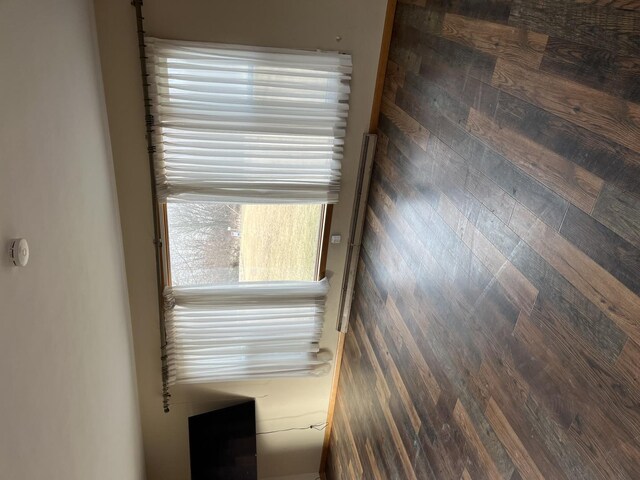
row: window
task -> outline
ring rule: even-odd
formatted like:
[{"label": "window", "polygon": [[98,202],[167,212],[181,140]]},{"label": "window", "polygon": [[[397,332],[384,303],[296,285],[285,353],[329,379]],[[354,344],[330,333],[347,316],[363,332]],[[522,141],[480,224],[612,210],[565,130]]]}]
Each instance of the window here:
[{"label": "window", "polygon": [[328,282],[318,278],[319,252],[328,205],[337,202],[350,90],[351,58],[345,54],[245,47],[147,38],[149,85],[152,101],[155,174],[158,198],[166,207],[168,286],[165,292],[168,367],[170,382],[215,381],[282,376],[318,374],[328,370],[328,360],[319,347]]},{"label": "window", "polygon": [[280,281],[289,280],[310,281],[317,280],[324,215],[324,205],[316,204],[291,205],[204,203],[169,203],[167,208],[170,268],[172,282],[178,285],[217,284],[228,284],[253,281]]}]

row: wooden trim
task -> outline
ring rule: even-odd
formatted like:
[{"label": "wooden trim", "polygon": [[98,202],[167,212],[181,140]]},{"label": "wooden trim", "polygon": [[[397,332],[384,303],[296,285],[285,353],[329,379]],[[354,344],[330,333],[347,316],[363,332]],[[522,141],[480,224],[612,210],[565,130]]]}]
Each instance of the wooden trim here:
[{"label": "wooden trim", "polygon": [[381,45],[376,82],[370,120],[369,133],[377,133],[377,129],[382,101],[383,92],[392,34],[396,8],[397,4],[397,0],[388,0]]},{"label": "wooden trim", "polygon": [[335,358],[335,366],[330,395],[327,417],[327,424],[325,431],[320,466],[320,472],[321,476],[325,474],[327,461],[329,452],[329,446],[334,414],[342,360],[346,334],[340,332],[339,335],[337,348]]},{"label": "wooden trim", "polygon": [[[378,125],[389,53],[397,0],[388,0],[385,16],[376,81],[370,119],[369,129],[369,133],[376,133]],[[329,402],[327,417],[327,424],[325,431],[324,440],[319,470],[321,477],[325,476],[334,413],[342,360],[346,335],[343,333],[339,333],[338,344],[335,357],[335,366]]]}]

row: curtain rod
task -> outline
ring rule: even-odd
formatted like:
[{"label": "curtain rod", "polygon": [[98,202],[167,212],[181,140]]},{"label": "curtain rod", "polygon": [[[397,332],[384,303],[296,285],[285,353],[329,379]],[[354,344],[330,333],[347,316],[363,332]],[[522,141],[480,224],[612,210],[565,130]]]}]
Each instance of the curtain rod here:
[{"label": "curtain rod", "polygon": [[156,267],[159,313],[159,322],[161,349],[162,386],[163,404],[164,413],[169,413],[169,403],[170,397],[168,381],[167,342],[166,328],[164,310],[163,292],[165,285],[162,266],[163,258],[163,245],[159,206],[154,171],[154,155],[156,148],[153,143],[154,119],[151,109],[151,101],[149,93],[148,73],[146,63],[146,49],[142,10],[143,0],[132,0],[131,5],[135,7],[137,34],[143,92],[145,113],[147,148],[151,184],[154,227],[154,243],[156,259]]}]

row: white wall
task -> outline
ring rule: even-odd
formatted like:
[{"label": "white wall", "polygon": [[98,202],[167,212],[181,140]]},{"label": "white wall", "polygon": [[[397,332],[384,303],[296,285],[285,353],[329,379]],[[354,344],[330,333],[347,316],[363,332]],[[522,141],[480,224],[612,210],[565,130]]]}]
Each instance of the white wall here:
[{"label": "white wall", "polygon": [[[0,478],[10,480],[56,479],[65,480],[139,480],[144,478],[141,432],[138,411],[122,245],[95,32],[93,5],[87,0],[32,1],[28,0],[4,0],[0,1],[0,319]],[[33,250],[30,264],[24,269],[10,267],[6,253],[10,237],[27,236]]]},{"label": "white wall", "polygon": [[[188,478],[187,416],[231,404],[241,397],[257,398],[258,432],[315,424],[326,420],[331,382],[331,377],[173,387],[171,414],[162,413],[157,298],[155,283],[155,262],[152,242],[153,232],[149,180],[144,133],[143,109],[133,8],[128,0],[95,0],[97,21],[113,151],[124,238],[127,273],[131,306],[147,469],[149,480],[171,480]],[[341,50],[352,54],[354,65],[350,115],[345,148],[341,201],[334,210],[333,231],[348,234],[362,134],[368,130],[387,0],[146,0],[144,5],[145,27],[149,35],[167,38],[307,49]],[[324,432],[305,430],[258,436],[258,467],[260,478],[290,475],[318,471]],[[323,339],[321,346],[335,352],[338,337],[335,328],[346,248],[344,244],[330,247],[327,268],[333,272]]]}]

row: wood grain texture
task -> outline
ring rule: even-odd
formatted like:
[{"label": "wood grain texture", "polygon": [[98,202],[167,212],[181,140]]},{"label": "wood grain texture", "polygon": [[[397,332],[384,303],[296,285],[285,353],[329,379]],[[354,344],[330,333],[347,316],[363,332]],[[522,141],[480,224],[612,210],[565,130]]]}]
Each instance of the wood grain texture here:
[{"label": "wood grain texture", "polygon": [[346,338],[326,474],[328,479],[568,479],[640,479],[640,123],[638,97],[638,2],[634,0],[408,0],[398,3],[378,130],[379,141],[375,159],[349,331]]},{"label": "wood grain texture", "polygon": [[640,105],[629,102],[592,88],[558,77],[523,68],[515,64],[498,59],[492,81],[492,85],[538,106],[558,116],[598,134],[602,134],[636,152],[640,152]]},{"label": "wood grain texture", "polygon": [[568,201],[523,171],[514,164],[490,149],[486,149],[480,161],[480,169],[490,178],[513,197],[517,201],[531,210],[553,228],[559,229],[563,218],[568,207]]},{"label": "wood grain texture", "polygon": [[588,299],[597,306],[623,330],[636,341],[640,341],[640,298],[634,294],[611,274],[603,269],[593,260],[568,241],[540,221],[529,211],[522,207],[515,210],[509,225],[522,238],[542,257]]},{"label": "wood grain texture", "polygon": [[588,5],[593,5],[602,6],[620,9],[625,10],[636,11],[640,11],[640,0],[576,0],[576,3]]},{"label": "wood grain texture", "polygon": [[640,53],[639,31],[640,27],[640,15],[637,11],[607,8],[598,0],[589,2],[585,1],[563,0],[513,0],[509,24],[545,33],[551,36],[568,39],[576,42],[598,47],[604,45],[611,50],[636,55]]},{"label": "wood grain texture", "polygon": [[385,76],[383,92],[384,98],[392,102],[395,102],[395,95],[398,88],[403,86],[404,82],[405,71],[401,66],[390,60],[387,63],[386,75]]},{"label": "wood grain texture", "polygon": [[640,194],[640,154],[618,144],[599,133],[595,133],[533,105],[501,91],[496,108],[493,112],[482,112],[491,117],[495,122],[531,139],[540,145],[569,160],[608,182],[624,190]]},{"label": "wood grain texture", "polygon": [[522,170],[546,185],[551,189],[585,211],[590,213],[593,209],[598,195],[603,186],[603,180],[562,157],[542,147],[533,141],[505,127],[501,127],[472,108],[467,121],[467,128],[472,134],[481,139],[492,149],[509,160]]},{"label": "wood grain texture", "polygon": [[516,63],[521,63],[525,66],[536,68],[540,66],[548,37],[544,35],[486,21],[473,19],[459,15],[445,14],[442,29],[442,35],[446,38],[486,53],[497,56]]},{"label": "wood grain texture", "polygon": [[625,101],[608,94],[562,78],[523,68],[515,64],[499,60],[493,75],[492,85],[516,96],[595,133],[603,134],[636,152],[640,152],[640,105]]},{"label": "wood grain texture", "polygon": [[538,291],[520,271],[516,269],[513,265],[485,236],[472,225],[469,220],[444,196],[440,201],[438,212],[443,219],[456,233],[482,263],[496,278],[513,304],[527,312],[531,312],[538,294]]},{"label": "wood grain texture", "polygon": [[640,295],[640,250],[610,230],[592,217],[581,212],[577,209],[570,207],[562,226],[560,234],[585,253],[637,295]]},{"label": "wood grain texture", "polygon": [[503,413],[493,399],[494,398],[490,398],[486,412],[487,417],[492,426],[514,462],[523,478],[539,479],[543,480],[544,477],[533,460]]},{"label": "wood grain texture", "polygon": [[449,13],[461,15],[472,18],[490,21],[497,23],[507,23],[510,15],[511,5],[511,0],[487,0],[483,1],[471,0],[437,0],[442,4],[446,5]]},{"label": "wood grain texture", "polygon": [[427,140],[429,135],[427,130],[393,103],[387,99],[383,99],[382,103],[381,112],[384,115],[402,131],[407,136],[421,148],[426,151]]},{"label": "wood grain texture", "polygon": [[466,441],[473,452],[472,461],[476,464],[474,470],[478,470],[486,473],[487,478],[492,479],[499,479],[503,478],[483,444],[475,429],[473,421],[459,400],[455,404],[453,412],[453,417],[460,428]]},{"label": "wood grain texture", "polygon": [[613,231],[640,249],[640,197],[637,197],[612,186],[606,185],[596,205],[594,212],[594,217],[607,226]]},{"label": "wood grain texture", "polygon": [[[640,59],[634,56],[624,55],[599,47],[590,46],[568,41],[563,39],[552,38],[548,41],[546,50],[540,66],[540,70],[558,75],[637,103],[640,103],[640,86],[637,80],[640,73]],[[586,64],[598,69],[599,74],[595,76],[583,67]]]}]

